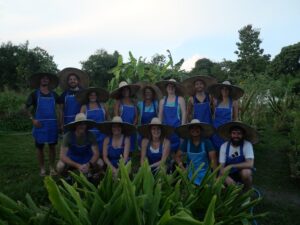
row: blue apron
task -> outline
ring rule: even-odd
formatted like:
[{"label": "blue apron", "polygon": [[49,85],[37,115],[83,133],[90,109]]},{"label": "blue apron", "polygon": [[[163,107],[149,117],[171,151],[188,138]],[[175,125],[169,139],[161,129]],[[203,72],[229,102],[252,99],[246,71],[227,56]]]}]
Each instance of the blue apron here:
[{"label": "blue apron", "polygon": [[[121,117],[123,121],[124,122],[131,123],[129,124],[134,124],[134,120],[136,115],[135,106],[133,105],[126,105],[121,102]],[[132,152],[135,148],[136,138],[136,134],[132,134],[130,138],[130,151]]]},{"label": "blue apron", "polygon": [[[149,124],[154,117],[157,117],[157,111],[155,103],[155,101],[152,102],[152,103],[154,110],[153,112],[145,112],[145,107],[146,109],[145,103],[143,100],[142,104],[141,121],[141,125],[148,124]],[[138,146],[141,147],[141,142],[143,137],[140,135],[138,135]]]},{"label": "blue apron", "polygon": [[[213,126],[217,129],[220,126],[228,122],[232,121],[232,99],[229,99],[229,107],[223,108],[224,107],[219,107],[218,108],[219,104],[218,102],[217,106],[215,110],[215,118],[213,122]],[[221,146],[225,141],[225,140],[221,138],[218,134],[214,134],[211,139],[216,150],[219,151]]]},{"label": "blue apron", "polygon": [[151,144],[149,140],[148,146],[147,144],[147,149],[146,154],[149,164],[150,165],[151,165],[161,160],[163,151],[163,147],[162,142],[159,147],[159,151],[156,153],[152,152],[150,149]]},{"label": "blue apron", "polygon": [[[93,120],[98,123],[105,121],[105,111],[98,102],[98,108],[92,109],[91,110],[89,104],[86,105],[86,113],[87,119],[89,119]],[[100,155],[102,155],[103,145],[104,137],[105,139],[106,135],[100,132],[99,129],[95,128],[91,128],[93,129],[88,130],[95,134],[98,145]]]},{"label": "blue apron", "polygon": [[200,152],[190,152],[191,144],[189,139],[187,142],[187,158],[189,166],[188,172],[188,176],[190,180],[191,179],[193,175],[193,174],[199,167],[203,162],[204,164],[204,165],[200,170],[197,175],[194,181],[194,184],[199,185],[202,181],[205,175],[209,165],[208,155],[205,149],[205,144],[203,140],[200,145]]},{"label": "blue apron", "polygon": [[[229,165],[236,164],[240,163],[245,162],[245,159],[243,151],[243,147],[244,143],[240,146],[240,155],[236,157],[230,157],[229,152],[231,143],[229,140],[226,147],[226,161],[225,166]],[[238,169],[236,168],[231,168],[230,174],[231,173],[239,172],[238,171]]]},{"label": "blue apron", "polygon": [[113,166],[116,168],[118,168],[119,165],[118,165],[120,158],[121,160],[121,155],[123,155],[124,151],[125,141],[125,137],[123,134],[123,138],[122,142],[121,147],[115,148],[112,146],[112,137],[110,137],[108,147],[108,158]]},{"label": "blue apron", "polygon": [[210,103],[209,96],[206,94],[205,93],[206,96],[203,102],[201,102],[195,97],[197,96],[193,96],[194,104],[194,112],[193,119],[197,119],[201,122],[206,122],[204,123],[212,124],[212,119],[211,114]]},{"label": "blue apron", "polygon": [[[166,125],[169,125],[175,128],[181,125],[181,120],[178,116],[178,106],[179,108],[178,100],[178,96],[176,96],[175,102],[175,106],[168,106],[167,103],[167,98],[166,96],[164,100],[163,111],[163,119],[162,123]],[[174,133],[173,133],[169,138],[171,145],[171,151],[177,151],[179,147],[180,143],[180,139],[178,135]]]},{"label": "blue apron", "polygon": [[72,94],[67,91],[65,98],[64,111],[64,125],[68,124],[69,123],[74,121],[75,119],[76,114],[80,112],[81,105],[80,104],[76,99],[75,94]]},{"label": "blue apron", "polygon": [[32,133],[34,138],[37,143],[57,143],[58,135],[58,128],[56,115],[55,104],[55,98],[53,92],[51,92],[51,96],[49,97],[42,96],[40,90],[37,90],[36,94],[37,96],[37,106],[35,115],[35,119],[39,121],[41,123],[41,127],[39,128],[33,127]]},{"label": "blue apron", "polygon": [[[76,140],[75,133],[73,132],[71,132],[71,145],[67,153],[67,156],[72,160],[77,163],[82,164],[80,165],[88,163],[91,159],[93,155],[92,149],[91,148],[91,144],[86,142],[86,144],[80,146],[76,144]],[[87,135],[86,138],[88,137]]]}]

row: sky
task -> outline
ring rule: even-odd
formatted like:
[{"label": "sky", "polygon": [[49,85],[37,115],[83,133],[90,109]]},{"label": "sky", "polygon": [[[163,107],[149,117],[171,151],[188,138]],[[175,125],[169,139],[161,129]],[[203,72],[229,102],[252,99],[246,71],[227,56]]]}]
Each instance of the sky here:
[{"label": "sky", "polygon": [[175,0],[25,0],[0,0],[0,44],[10,41],[14,44],[25,43],[28,39],[30,48],[39,47],[43,48],[52,56],[59,69],[67,67],[74,67],[81,68],[80,61],[84,61],[97,50],[104,49],[112,54],[116,49],[126,61],[130,50],[136,58],[141,56],[150,60],[155,53],[167,55],[167,48],[171,51],[174,61],[177,62],[182,58],[186,59],[182,68],[188,71],[193,68],[196,60],[204,57],[216,62],[220,62],[224,59],[233,60],[237,58],[234,52],[237,48],[236,44],[239,40],[238,31],[247,24],[252,24],[254,28],[260,29],[261,47],[273,57],[280,53],[281,48],[296,43],[300,41],[300,0]]}]

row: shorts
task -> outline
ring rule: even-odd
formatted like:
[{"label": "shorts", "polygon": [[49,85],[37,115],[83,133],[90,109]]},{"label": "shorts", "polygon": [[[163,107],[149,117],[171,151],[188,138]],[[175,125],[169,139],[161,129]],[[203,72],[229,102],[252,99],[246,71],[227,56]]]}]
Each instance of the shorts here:
[{"label": "shorts", "polygon": [[[35,141],[35,147],[39,149],[43,149],[45,144],[47,143],[39,143]],[[51,147],[57,145],[57,142],[53,143],[50,143],[48,144],[50,148]]]}]

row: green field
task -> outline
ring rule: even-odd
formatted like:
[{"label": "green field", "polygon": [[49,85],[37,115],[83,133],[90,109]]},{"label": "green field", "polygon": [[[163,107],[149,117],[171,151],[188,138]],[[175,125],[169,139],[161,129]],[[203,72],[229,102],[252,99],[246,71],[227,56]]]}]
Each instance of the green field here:
[{"label": "green field", "polygon": [[[300,224],[300,182],[289,178],[289,166],[287,161],[286,148],[288,144],[288,140],[283,140],[281,135],[268,130],[268,135],[263,137],[261,143],[255,146],[255,152],[256,156],[255,165],[257,169],[254,179],[255,186],[259,189],[264,198],[263,202],[254,210],[257,212],[263,212],[268,211],[270,214],[258,223],[267,225],[272,224],[286,224],[293,225]],[[2,133],[0,136],[0,147],[1,151],[0,158],[0,191],[6,194],[14,199],[23,201],[26,193],[29,193],[35,201],[42,205],[48,204],[47,194],[43,184],[43,179],[39,176],[39,172],[33,142],[30,134],[7,133],[8,135]]]}]

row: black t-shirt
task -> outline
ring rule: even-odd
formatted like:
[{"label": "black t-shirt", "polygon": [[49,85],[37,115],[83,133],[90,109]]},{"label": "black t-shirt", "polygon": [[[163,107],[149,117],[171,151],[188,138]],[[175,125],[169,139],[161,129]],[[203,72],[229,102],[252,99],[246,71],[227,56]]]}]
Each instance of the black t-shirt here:
[{"label": "black t-shirt", "polygon": [[[32,92],[28,97],[26,103],[26,107],[27,109],[31,107],[32,105],[34,108],[34,112],[37,106],[37,96],[38,98],[37,93],[38,95],[37,91],[39,90],[36,90]],[[57,93],[53,91],[51,91],[47,94],[43,94],[45,93],[40,92],[42,97],[51,97],[52,95],[52,93],[55,99],[56,104],[58,104],[58,101],[59,97]]]}]

